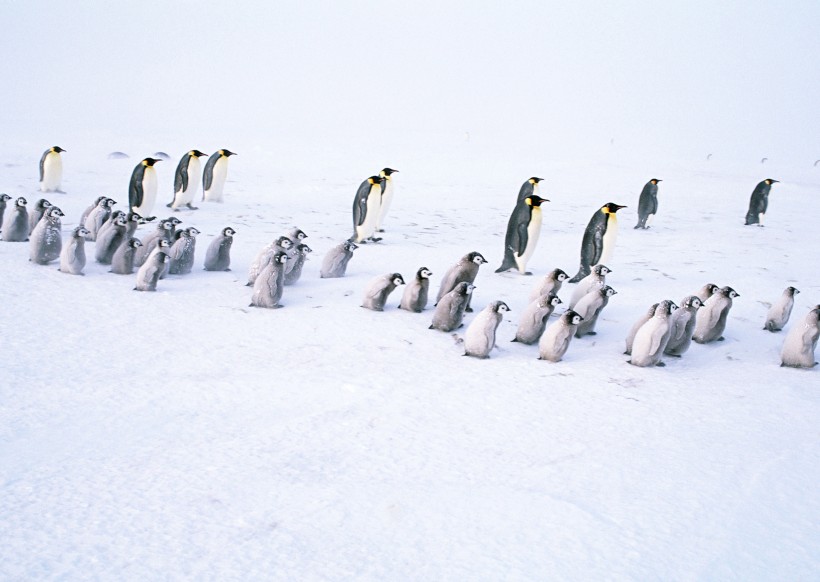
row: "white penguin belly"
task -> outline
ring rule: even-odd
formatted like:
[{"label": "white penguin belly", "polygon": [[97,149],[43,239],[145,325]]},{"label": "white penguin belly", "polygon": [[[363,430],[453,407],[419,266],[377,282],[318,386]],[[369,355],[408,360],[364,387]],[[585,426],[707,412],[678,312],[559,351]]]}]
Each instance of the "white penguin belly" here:
[{"label": "white penguin belly", "polygon": [[526,272],[526,265],[533,254],[537,244],[540,235],[542,220],[542,213],[539,207],[532,208],[532,216],[527,230],[528,240],[527,245],[522,255],[514,255],[518,269],[522,273]]},{"label": "white penguin belly", "polygon": [[188,185],[187,189],[176,192],[173,208],[185,205],[192,202],[201,182],[201,165],[199,159],[192,155],[188,165]]},{"label": "white penguin belly", "polygon": [[50,152],[45,158],[43,166],[43,180],[41,183],[41,191],[45,192],[58,191],[61,185],[62,167],[61,157],[58,153]]},{"label": "white penguin belly", "polygon": [[365,221],[357,229],[357,239],[361,241],[373,235],[378,220],[380,203],[380,187],[374,186],[367,198]]},{"label": "white penguin belly", "polygon": [[135,210],[143,216],[150,216],[156,200],[157,188],[157,179],[156,170],[152,167],[146,167],[143,176],[142,184],[143,188],[143,197],[142,204]]},{"label": "white penguin belly", "polygon": [[607,265],[611,259],[613,252],[617,235],[617,219],[615,214],[608,214],[607,230],[604,234],[602,242],[603,244],[602,255],[598,263]]},{"label": "white penguin belly", "polygon": [[205,193],[205,199],[209,201],[219,202],[223,202],[223,191],[227,173],[227,158],[221,157],[215,164],[213,168],[211,187]]},{"label": "white penguin belly", "polygon": [[381,229],[385,217],[392,202],[393,195],[394,191],[392,178],[385,178],[386,182],[385,190],[381,196],[378,221],[377,220],[376,229]]}]

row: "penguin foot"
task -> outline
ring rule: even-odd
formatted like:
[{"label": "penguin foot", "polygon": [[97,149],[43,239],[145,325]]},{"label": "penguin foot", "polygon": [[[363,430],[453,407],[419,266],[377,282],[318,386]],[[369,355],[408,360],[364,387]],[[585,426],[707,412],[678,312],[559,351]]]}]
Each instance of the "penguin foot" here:
[{"label": "penguin foot", "polygon": [[382,240],[382,237],[369,237],[368,241],[369,240],[375,243],[376,242],[378,242]]},{"label": "penguin foot", "polygon": [[385,232],[385,229],[381,228],[376,231],[377,232]]},{"label": "penguin foot", "polygon": [[471,307],[467,307],[465,310],[466,312],[471,313],[473,312],[473,309]]},{"label": "penguin foot", "polygon": [[190,202],[185,205],[191,210],[198,210],[198,207],[193,207]]},{"label": "penguin foot", "polygon": [[533,274],[532,272],[528,271],[527,271],[522,274],[525,276],[532,276]]},{"label": "penguin foot", "polygon": [[672,357],[679,358],[683,357],[679,354],[665,353],[665,355]]},{"label": "penguin foot", "polygon": [[726,339],[722,336],[720,337],[715,341],[723,341]]},{"label": "penguin foot", "polygon": [[664,367],[667,365],[663,362],[658,362],[656,365],[656,367]]},{"label": "penguin foot", "polygon": [[597,332],[591,331],[590,331],[585,334],[591,336],[597,335]]},{"label": "penguin foot", "polygon": [[170,208],[171,206],[172,208],[173,202],[173,201],[171,202],[167,204],[166,203],[166,207]]}]

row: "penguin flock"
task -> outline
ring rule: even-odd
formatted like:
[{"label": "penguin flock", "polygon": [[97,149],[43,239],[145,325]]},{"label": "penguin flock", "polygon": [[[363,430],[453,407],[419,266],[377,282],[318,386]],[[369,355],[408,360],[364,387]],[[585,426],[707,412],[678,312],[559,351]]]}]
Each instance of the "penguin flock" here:
[{"label": "penguin flock", "polygon": [[[58,261],[60,272],[82,276],[86,261],[86,242],[94,243],[94,260],[121,275],[136,275],[135,291],[156,291],[159,281],[169,275],[186,275],[194,269],[198,228],[178,228],[182,221],[173,216],[156,221],[157,177],[154,165],[169,156],[160,152],[140,161],[132,171],[128,189],[128,212],[113,209],[117,201],[100,195],[87,207],[63,244],[62,210],[44,198],[37,201],[29,212],[27,199],[0,194],[0,240],[7,242],[29,242],[29,261],[42,266]],[[579,269],[573,277],[557,267],[536,281],[511,342],[538,346],[539,359],[559,363],[567,354],[572,339],[595,335],[599,317],[617,291],[606,283],[617,235],[617,212],[627,206],[608,201],[594,212],[582,235]],[[667,298],[651,305],[634,324],[625,339],[629,364],[640,367],[664,367],[664,356],[681,358],[693,343],[704,344],[722,340],[734,299],[741,297],[733,288],[709,283],[696,293],[685,296],[679,305]],[[364,180],[355,192],[352,210],[353,233],[323,255],[319,278],[343,278],[354,252],[361,244],[378,243],[394,194],[394,169],[387,167]],[[297,284],[311,249],[304,241],[309,235],[295,226],[261,249],[249,269],[247,286],[251,287],[250,307],[281,309],[284,287]],[[550,201],[538,192],[542,178],[532,177],[522,184],[505,231],[503,261],[496,273],[514,270],[528,276],[527,264],[535,251],[543,222],[542,205]],[[479,251],[471,251],[460,258],[442,277],[432,310],[430,329],[451,333],[462,328],[473,298],[480,266],[488,262]],[[166,207],[177,213],[180,209],[197,210],[193,203],[201,185],[203,201],[222,203],[231,150],[221,149],[209,157],[203,171],[199,159],[207,155],[194,148],[185,153],[176,166],[173,197]],[[408,284],[400,272],[385,273],[371,280],[363,291],[362,308],[383,312],[394,289],[406,286],[397,308],[419,314],[427,310],[432,271],[421,266]],[[488,359],[497,342],[496,333],[509,307],[503,300],[490,301],[469,323],[460,341],[466,356]],[[808,368],[816,366],[815,352],[819,334],[819,304],[788,330],[781,354],[781,366]],[[223,228],[208,246],[202,268],[207,271],[230,271],[230,252],[237,231],[229,225]],[[62,148],[54,145],[43,153],[39,165],[40,191],[62,193]],[[789,285],[768,312],[762,329],[776,333],[787,327],[798,290]],[[639,195],[637,229],[647,230],[658,211],[658,185],[662,180],[654,178],[648,181]],[[768,178],[757,184],[751,196],[745,224],[763,226],[771,186],[779,181]],[[565,282],[577,284],[564,312],[549,324],[557,306],[565,303],[558,296]],[[153,230],[141,238],[134,237],[138,228],[155,222]]]}]

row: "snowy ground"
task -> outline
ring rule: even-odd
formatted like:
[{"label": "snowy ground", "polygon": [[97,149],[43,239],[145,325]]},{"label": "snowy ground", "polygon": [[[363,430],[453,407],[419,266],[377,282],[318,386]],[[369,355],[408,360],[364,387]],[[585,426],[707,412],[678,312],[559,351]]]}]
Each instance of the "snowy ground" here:
[{"label": "snowy ground", "polygon": [[[646,164],[610,153],[597,160],[521,161],[457,135],[411,152],[396,146],[374,161],[345,150],[320,158],[298,149],[272,151],[250,143],[178,144],[65,143],[2,147],[0,190],[36,202],[37,160],[47,145],[64,146],[65,193],[46,196],[66,212],[62,232],[68,233],[93,198],[106,193],[126,205],[129,173],[138,160],[162,148],[173,158],[159,165],[160,204],[170,201],[173,168],[185,149],[228,147],[240,155],[232,159],[225,205],[208,204],[178,217],[201,230],[195,272],[161,281],[157,293],[133,292],[134,278],[114,275],[90,260],[83,278],[29,263],[27,243],[0,243],[2,370],[0,409],[0,579],[278,579],[282,580],[723,579],[811,580],[820,572],[820,400],[818,372],[779,368],[779,351],[784,335],[761,331],[767,307],[790,284],[800,289],[792,324],[820,301],[816,217],[820,170],[807,163],[732,166],[717,159]],[[626,204],[609,282],[617,291],[598,324],[598,336],[575,340],[561,364],[537,361],[537,347],[509,343],[536,277],[492,273],[501,261],[504,230],[521,182],[541,174],[548,203],[539,247],[529,266],[538,276],[557,266],[575,273],[582,231],[594,210],[609,201]],[[399,270],[408,280],[422,264],[434,272],[432,292],[449,266],[472,249],[489,259],[477,277],[474,307],[502,298],[512,309],[498,330],[499,346],[490,360],[465,359],[455,336],[427,330],[432,315],[398,311],[399,288],[383,314],[359,308],[364,287],[376,275]],[[625,334],[650,304],[668,297],[677,302],[709,281],[738,290],[723,343],[699,346],[662,369],[634,369],[622,354]],[[322,280],[317,276],[323,253],[350,234],[350,204],[359,181],[387,164],[398,169],[396,197],[383,243],[359,248],[344,279]],[[260,248],[291,225],[302,227],[314,252],[301,281],[285,291],[283,310],[248,309],[247,268]],[[238,230],[230,274],[201,271],[206,244],[228,224]],[[758,180],[775,177],[766,228],[743,227],[748,196]],[[649,231],[634,231],[639,189],[651,177],[661,178],[659,215]],[[128,160],[106,160],[112,150],[129,151]]]}]

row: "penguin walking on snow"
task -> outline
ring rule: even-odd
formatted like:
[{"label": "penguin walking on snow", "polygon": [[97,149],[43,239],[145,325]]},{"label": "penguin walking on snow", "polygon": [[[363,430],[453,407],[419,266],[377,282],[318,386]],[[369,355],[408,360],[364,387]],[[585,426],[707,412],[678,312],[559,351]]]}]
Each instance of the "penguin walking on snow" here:
[{"label": "penguin walking on snow", "polygon": [[203,176],[203,200],[206,201],[222,203],[224,200],[224,187],[227,176],[229,157],[237,154],[226,149],[220,149],[209,157],[204,169]]},{"label": "penguin walking on snow", "polygon": [[466,330],[464,339],[465,355],[484,359],[489,358],[489,354],[496,344],[496,331],[503,318],[503,313],[510,311],[508,305],[502,301],[493,301],[480,312]]},{"label": "penguin walking on snow", "polygon": [[504,258],[502,264],[495,272],[500,273],[515,267],[521,274],[528,275],[533,273],[526,271],[526,264],[534,252],[540,235],[542,220],[541,203],[549,200],[541,198],[536,193],[525,198],[517,203],[508,222],[505,240]]},{"label": "penguin walking on snow", "polygon": [[[446,272],[440,285],[436,300],[438,304],[446,294],[454,289],[460,282],[474,283],[476,277],[480,266],[488,262],[479,252],[473,251],[464,256]],[[467,297],[466,312],[472,312],[470,305],[471,294]]]},{"label": "penguin walking on snow", "polygon": [[23,242],[29,240],[29,235],[28,212],[26,206],[28,201],[23,197],[17,197],[14,207],[7,212],[0,233],[3,241],[10,242]]},{"label": "penguin walking on snow", "polygon": [[61,189],[62,171],[62,164],[61,153],[67,151],[58,146],[54,146],[45,151],[42,155],[39,165],[40,189],[43,192],[55,192],[64,193]]},{"label": "penguin walking on snow", "polygon": [[381,187],[380,207],[376,227],[376,232],[384,232],[383,223],[386,215],[391,205],[394,193],[394,183],[392,175],[399,171],[389,168],[384,168],[378,175],[382,178]]},{"label": "penguin walking on snow", "polygon": [[651,221],[657,212],[658,204],[657,198],[658,188],[658,183],[663,180],[653,178],[645,184],[639,198],[638,213],[638,222],[634,229],[648,229]]},{"label": "penguin walking on snow", "polygon": [[232,227],[226,227],[222,229],[221,234],[214,239],[209,246],[206,252],[206,257],[204,263],[204,269],[207,271],[230,271],[230,251],[236,232]]},{"label": "penguin walking on snow", "polygon": [[366,239],[377,243],[381,238],[373,237],[379,217],[382,178],[378,176],[371,176],[360,185],[355,196],[352,209],[354,234],[350,239],[356,243],[366,242]]},{"label": "penguin walking on snow", "polygon": [[2,193],[0,196],[0,232],[2,232],[2,225],[4,220],[4,216],[7,205],[7,202],[12,199],[8,194]]},{"label": "penguin walking on snow", "polygon": [[745,221],[745,225],[757,224],[761,227],[764,226],[763,221],[764,216],[767,210],[768,202],[768,197],[772,184],[778,183],[778,180],[771,179],[767,179],[757,184],[751,196],[748,210]]},{"label": "penguin walking on snow", "polygon": [[201,166],[199,158],[207,155],[200,151],[194,148],[182,156],[176,168],[174,182],[174,197],[172,201],[166,205],[176,211],[182,206],[186,206],[193,211],[198,208],[192,206],[192,202],[200,184],[200,178]]},{"label": "penguin walking on snow", "polygon": [[30,235],[30,261],[39,264],[44,265],[59,258],[62,249],[61,218],[65,215],[57,206],[49,206],[47,210]]},{"label": "penguin walking on snow", "polygon": [[617,235],[617,211],[627,207],[610,202],[599,209],[591,218],[585,230],[582,242],[579,272],[568,282],[573,283],[580,281],[584,277],[588,275],[592,266],[601,263],[608,263],[612,255]]},{"label": "penguin walking on snow", "polygon": [[788,333],[784,342],[781,353],[781,366],[804,368],[811,368],[817,365],[814,354],[820,335],[820,305],[813,307],[801,322],[793,326]]},{"label": "penguin walking on snow", "polygon": [[157,191],[157,176],[154,164],[162,160],[154,158],[148,157],[140,162],[134,169],[132,173],[129,185],[129,207],[131,211],[136,212],[144,216],[151,216],[156,199]]},{"label": "penguin walking on snow", "polygon": [[789,286],[784,291],[781,296],[771,307],[767,314],[766,321],[763,329],[773,332],[782,330],[788,321],[794,304],[794,295],[800,293],[795,287]]}]

